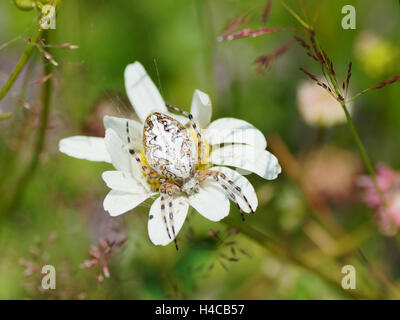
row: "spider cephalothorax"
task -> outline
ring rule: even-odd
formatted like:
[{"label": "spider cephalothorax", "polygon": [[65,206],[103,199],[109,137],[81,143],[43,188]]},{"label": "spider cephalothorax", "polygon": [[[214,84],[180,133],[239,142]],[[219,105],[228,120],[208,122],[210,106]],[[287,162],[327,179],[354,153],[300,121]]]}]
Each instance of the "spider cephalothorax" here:
[{"label": "spider cephalothorax", "polygon": [[148,164],[144,163],[133,148],[129,130],[129,126],[128,121],[126,124],[127,138],[129,146],[129,151],[140,165],[144,174],[151,180],[157,180],[160,184],[158,188],[161,195],[161,210],[168,235],[172,240],[167,221],[165,202],[168,198],[169,220],[172,230],[173,239],[176,241],[176,235],[173,221],[174,217],[172,205],[173,194],[184,193],[189,196],[198,192],[200,184],[209,177],[218,182],[228,195],[234,201],[243,217],[243,212],[239,205],[234,192],[238,192],[248,206],[251,212],[253,212],[252,208],[242,191],[234,182],[226,177],[224,173],[217,171],[204,169],[200,169],[200,165],[204,151],[204,144],[200,133],[194,120],[192,115],[182,110],[172,106],[166,105],[171,110],[176,111],[188,117],[192,128],[196,133],[197,144],[189,129],[184,126],[177,120],[166,114],[158,112],[151,113],[146,119],[143,130],[143,140],[144,154]]}]

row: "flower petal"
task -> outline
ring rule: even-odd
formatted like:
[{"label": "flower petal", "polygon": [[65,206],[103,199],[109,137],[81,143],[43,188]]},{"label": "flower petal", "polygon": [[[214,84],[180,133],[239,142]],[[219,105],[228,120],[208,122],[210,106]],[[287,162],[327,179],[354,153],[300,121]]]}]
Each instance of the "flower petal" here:
[{"label": "flower petal", "polygon": [[200,128],[206,128],[209,123],[211,119],[212,109],[211,101],[208,95],[199,90],[195,90],[192,100],[191,109],[191,113],[196,121],[200,124]]},{"label": "flower petal", "polygon": [[123,143],[127,142],[126,122],[128,121],[129,125],[130,135],[135,149],[140,150],[142,149],[142,135],[143,125],[137,121],[129,119],[109,116],[105,116],[103,119],[104,126],[106,130],[109,129],[113,129],[116,134],[117,134]]},{"label": "flower petal", "polygon": [[117,134],[113,129],[107,129],[105,135],[104,139],[107,150],[110,155],[112,164],[117,170],[128,173],[138,181],[140,181],[146,190],[149,191],[150,187],[145,178],[142,171],[140,166],[134,158],[128,151],[127,142],[123,143]]},{"label": "flower petal", "polygon": [[60,140],[59,145],[59,150],[64,153],[72,157],[82,159],[86,159],[92,161],[98,161],[111,162],[110,156],[105,146],[104,138],[95,137],[79,136],[73,136]]},{"label": "flower petal", "polygon": [[[168,205],[166,205],[166,211],[167,223],[170,231],[171,239],[169,237],[165,225],[161,211],[161,196],[154,201],[152,205],[149,213],[148,228],[148,233],[151,241],[156,245],[166,245],[173,241],[172,228],[169,221],[169,216]],[[176,235],[177,235],[182,227],[187,215],[189,205],[188,204],[186,197],[178,197],[174,198],[172,203],[174,222],[174,227]]]},{"label": "flower petal", "polygon": [[229,200],[226,193],[222,189],[216,182],[207,180],[202,183],[199,192],[189,197],[189,201],[191,206],[196,209],[199,213],[209,220],[214,221],[219,221],[228,215],[230,210],[230,205]]},{"label": "flower petal", "polygon": [[281,171],[281,168],[276,157],[271,153],[265,150],[262,150],[249,145],[244,145],[236,144],[234,145],[229,145],[216,149],[214,148],[211,154],[210,159],[213,164],[218,164],[220,165],[237,167],[243,169],[253,172],[266,179],[271,180],[276,178]]},{"label": "flower petal", "polygon": [[130,174],[125,172],[119,171],[106,171],[102,173],[102,177],[108,187],[114,190],[119,191],[128,192],[136,194],[148,193],[146,189],[143,186],[141,182],[136,179]]},{"label": "flower petal", "polygon": [[179,122],[185,127],[187,128],[191,128],[191,124],[189,118],[185,116],[175,113],[169,112],[164,113],[166,114]]},{"label": "flower petal", "polygon": [[127,66],[124,73],[125,81],[125,86],[127,94],[133,107],[141,121],[144,122],[148,114],[149,114],[153,111],[159,111],[163,112],[167,111],[165,103],[158,90],[151,79],[146,72],[143,66],[138,62],[136,62]]},{"label": "flower petal", "polygon": [[132,163],[131,158],[127,150],[127,142],[123,143],[119,137],[113,129],[107,129],[105,135],[104,141],[108,152],[110,154],[112,165],[113,163],[114,167],[120,171],[131,173]]},{"label": "flower petal", "polygon": [[135,194],[128,192],[119,191],[115,190],[111,190],[104,199],[103,204],[104,210],[108,211],[111,216],[117,216],[131,210],[136,207],[145,200],[151,196],[149,193]]},{"label": "flower petal", "polygon": [[[234,182],[238,187],[240,187],[243,194],[248,201],[254,212],[258,205],[258,201],[257,196],[253,187],[251,183],[243,176],[237,172],[233,170],[226,167],[213,167],[209,170],[217,171],[221,172],[225,174],[227,178]],[[250,208],[237,190],[229,185],[227,185],[235,195],[240,207],[244,212],[249,213],[251,212]]]},{"label": "flower petal", "polygon": [[262,132],[249,123],[243,120],[232,118],[222,118],[212,122],[207,128],[205,133],[206,141],[211,145],[225,143],[242,143],[250,145],[263,150],[266,148],[267,144],[266,140]]}]

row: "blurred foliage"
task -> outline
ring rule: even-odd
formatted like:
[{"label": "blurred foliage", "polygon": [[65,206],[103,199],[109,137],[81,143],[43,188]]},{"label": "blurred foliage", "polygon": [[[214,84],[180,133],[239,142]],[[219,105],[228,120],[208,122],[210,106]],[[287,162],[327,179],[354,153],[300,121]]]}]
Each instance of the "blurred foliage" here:
[{"label": "blurred foliage", "polygon": [[[0,299],[40,298],[133,299],[181,298],[202,299],[343,299],[351,297],[348,292],[335,287],[315,273],[279,256],[242,234],[228,236],[232,230],[222,223],[213,223],[192,212],[179,235],[180,249],[177,253],[174,246],[158,247],[151,244],[147,234],[148,203],[124,215],[118,223],[127,240],[114,254],[110,262],[110,276],[99,286],[96,268],[80,268],[100,236],[98,220],[107,220],[101,202],[108,191],[100,175],[111,166],[70,158],[58,152],[58,140],[69,135],[102,135],[101,131],[93,131],[90,121],[101,121],[96,115],[102,102],[116,116],[131,116],[124,92],[123,71],[127,64],[137,60],[143,64],[167,101],[188,110],[193,91],[197,88],[209,94],[213,103],[213,119],[221,117],[237,117],[252,123],[269,138],[278,134],[303,170],[303,158],[312,150],[327,145],[358,154],[345,124],[325,130],[308,127],[302,119],[296,106],[296,88],[305,76],[297,68],[303,67],[318,75],[318,68],[297,44],[275,62],[269,70],[260,76],[252,63],[257,57],[271,52],[293,37],[292,31],[217,43],[217,37],[231,19],[250,12],[253,26],[258,26],[265,1],[225,0],[166,0],[160,1],[96,0],[76,1],[63,1],[57,17],[57,29],[50,31],[52,44],[70,43],[80,46],[78,50],[53,49],[52,53],[59,66],[54,69],[53,107],[40,165],[16,212],[0,220]],[[254,175],[248,177],[257,190],[260,204],[255,215],[248,216],[245,223],[264,234],[340,282],[342,265],[353,264],[357,271],[357,291],[370,297],[387,298],[399,297],[400,283],[398,237],[389,238],[380,234],[374,222],[372,210],[361,204],[357,189],[350,190],[348,200],[327,201],[324,211],[307,199],[307,193],[301,184],[284,172],[276,181],[265,181]],[[397,1],[350,0],[324,1],[305,1],[304,13],[311,19],[317,13],[315,28],[322,45],[334,62],[337,73],[345,78],[349,61],[353,61],[352,92],[356,93],[400,72],[398,57],[400,45],[400,9]],[[7,201],[13,184],[30,158],[31,145],[37,129],[40,106],[40,86],[32,84],[41,77],[41,53],[37,50],[7,97],[0,102],[0,118],[10,112],[13,116],[0,122],[0,203]],[[362,97],[355,102],[354,121],[373,163],[383,162],[400,169],[400,86],[395,84]],[[36,13],[17,10],[12,0],[0,1],[0,85],[6,81],[36,25]],[[24,259],[40,264],[43,257],[57,269],[57,289],[49,292],[39,292],[41,275],[36,281],[25,274]],[[274,0],[267,26],[300,29],[298,23],[278,2]],[[350,3],[357,8],[357,30],[342,30],[341,7]],[[378,34],[381,42],[367,53],[355,45],[364,32]],[[52,234],[58,235],[47,248],[38,246]],[[293,0],[287,2],[298,12],[302,12],[301,1]],[[231,219],[240,218],[235,206],[231,207]],[[226,237],[232,237],[235,246],[226,245]],[[25,283],[30,279],[37,282],[33,288]],[[21,106],[21,99],[29,104],[30,108]],[[319,179],[325,179],[323,169]],[[7,45],[1,45],[21,36]]]}]

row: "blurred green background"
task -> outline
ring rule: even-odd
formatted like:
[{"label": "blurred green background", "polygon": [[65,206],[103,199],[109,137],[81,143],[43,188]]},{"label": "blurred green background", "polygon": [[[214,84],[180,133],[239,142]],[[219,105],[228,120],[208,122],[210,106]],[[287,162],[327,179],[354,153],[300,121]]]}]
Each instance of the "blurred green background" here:
[{"label": "blurred green background", "polygon": [[[400,256],[398,236],[387,237],[380,232],[371,209],[361,202],[360,192],[354,185],[336,198],[347,182],[333,179],[337,171],[345,170],[344,178],[363,173],[354,143],[345,124],[326,129],[309,127],[301,117],[297,105],[297,87],[306,77],[298,70],[301,66],[319,76],[320,69],[296,43],[263,74],[258,74],[253,61],[259,56],[270,53],[293,37],[293,31],[223,42],[216,41],[225,27],[233,18],[250,13],[249,25],[254,28],[261,26],[260,19],[266,0],[165,0],[161,1],[123,0],[63,1],[58,14],[56,29],[49,32],[49,44],[71,43],[80,47],[76,50],[52,48],[51,53],[59,65],[53,69],[52,109],[40,163],[15,211],[0,213],[0,299],[94,299],[98,298],[113,299],[309,299],[400,298]],[[270,150],[281,160],[289,149],[300,171],[312,169],[317,160],[320,170],[310,175],[312,187],[320,180],[335,181],[331,198],[314,191],[310,202],[308,188],[285,171],[274,181],[265,181],[254,174],[248,177],[256,189],[260,204],[255,215],[249,216],[242,225],[237,208],[232,204],[229,223],[213,223],[192,212],[179,235],[180,251],[176,251],[173,245],[162,247],[152,245],[147,235],[147,214],[150,202],[117,219],[110,219],[101,206],[108,189],[101,178],[101,172],[112,169],[110,165],[71,158],[58,152],[58,140],[73,135],[103,135],[102,116],[108,114],[123,117],[133,116],[124,91],[123,72],[126,65],[136,60],[142,63],[167,102],[189,110],[193,90],[199,89],[209,94],[213,103],[213,118],[236,117],[252,123],[266,135]],[[400,5],[396,0],[367,0],[307,1],[303,13],[301,1],[287,0],[290,6],[311,21],[319,10],[315,28],[321,44],[334,62],[338,77],[345,78],[349,61],[354,61],[351,90],[354,94],[400,72]],[[41,105],[40,85],[34,82],[42,77],[42,54],[36,49],[27,66],[5,99],[0,102],[0,112],[12,112],[11,118],[0,122],[0,204],[7,202],[31,156],[34,137],[37,132]],[[395,84],[363,96],[354,103],[353,119],[373,163],[384,162],[396,169],[400,168],[400,86]],[[36,13],[19,11],[11,0],[0,1],[0,86],[5,82],[25,48],[36,24]],[[103,260],[110,267],[110,277],[99,284],[100,265],[82,268],[92,246],[98,246],[98,239],[126,236],[126,241]],[[299,24],[278,1],[274,0],[267,27],[296,28],[298,34],[305,36]],[[42,276],[39,271],[44,264],[54,265],[57,271],[57,290],[44,292],[39,291]],[[347,291],[340,288],[342,266],[352,264],[357,269],[357,289]],[[353,4],[357,11],[357,30],[343,30],[341,7]],[[372,34],[380,39],[378,48],[357,50],[357,45],[364,34]],[[242,226],[250,231],[233,235],[227,224]],[[313,158],[315,150],[330,150],[321,154],[327,158]],[[262,240],[250,235],[254,230],[262,234]],[[21,105],[21,100],[29,104],[29,110]],[[322,204],[313,198],[323,198]]]}]

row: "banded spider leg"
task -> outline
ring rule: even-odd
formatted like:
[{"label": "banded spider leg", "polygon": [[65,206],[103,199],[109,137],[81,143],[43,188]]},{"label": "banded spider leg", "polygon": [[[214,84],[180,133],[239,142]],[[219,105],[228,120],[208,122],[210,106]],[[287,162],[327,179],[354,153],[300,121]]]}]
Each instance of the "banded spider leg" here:
[{"label": "banded spider leg", "polygon": [[231,180],[223,173],[219,171],[207,170],[204,171],[200,172],[198,178],[199,182],[203,181],[207,178],[210,177],[216,181],[225,191],[227,193],[238,208],[241,215],[243,221],[245,220],[244,215],[244,213],[239,204],[235,195],[228,187],[225,183],[227,183],[228,184],[238,192],[249,208],[251,213],[255,213],[249,202],[247,198],[243,193],[242,189]]},{"label": "banded spider leg", "polygon": [[169,229],[166,216],[165,199],[166,196],[168,200],[169,214],[169,223],[171,226],[173,239],[175,244],[176,250],[178,250],[174,221],[173,208],[173,192],[178,192],[180,191],[179,187],[173,184],[167,183],[162,183],[159,189],[161,196],[161,212],[164,222],[168,236],[171,240],[171,235]]}]

